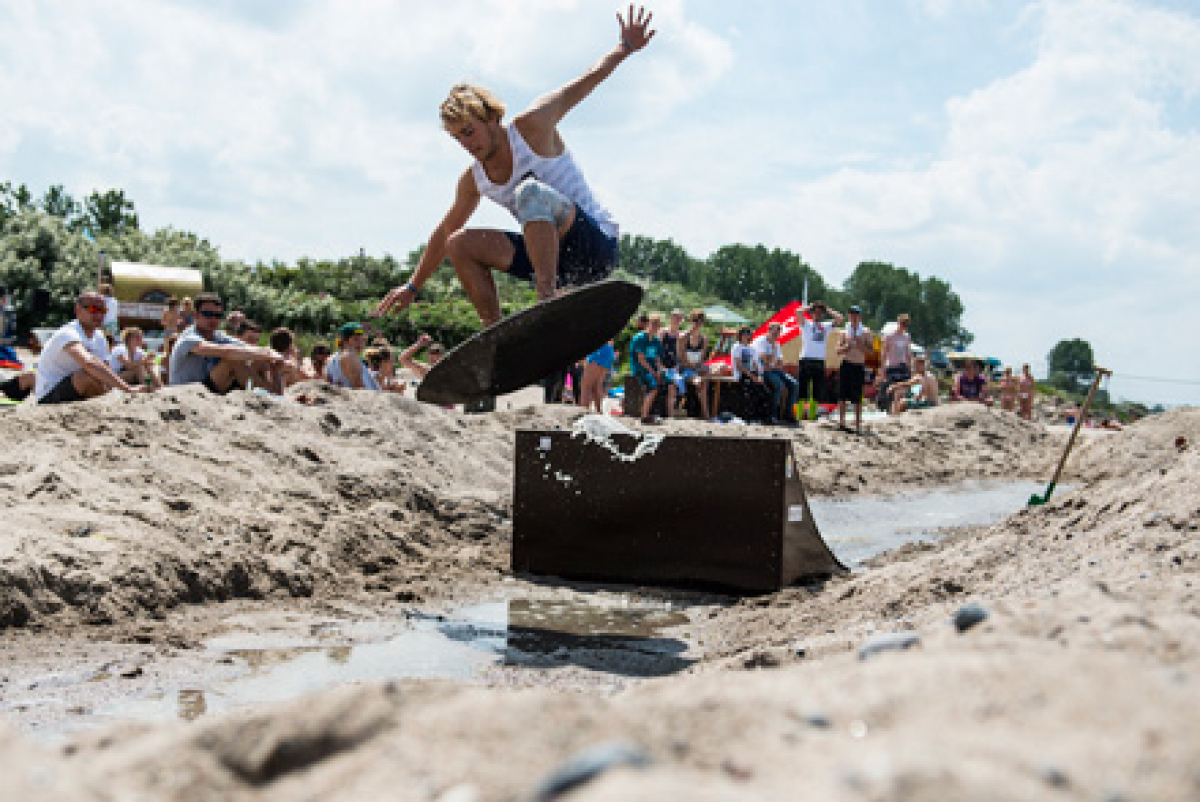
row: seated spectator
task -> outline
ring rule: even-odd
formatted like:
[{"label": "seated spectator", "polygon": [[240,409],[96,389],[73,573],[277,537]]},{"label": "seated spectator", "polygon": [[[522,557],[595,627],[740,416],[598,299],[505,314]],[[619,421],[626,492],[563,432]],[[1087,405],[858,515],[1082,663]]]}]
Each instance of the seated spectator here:
[{"label": "seated spectator", "polygon": [[956,375],[951,390],[951,400],[955,402],[964,401],[984,404],[990,406],[992,402],[989,396],[988,382],[982,372],[982,364],[976,360],[968,360],[964,367],[963,371]]},{"label": "seated spectator", "polygon": [[603,400],[605,396],[605,383],[615,363],[616,355],[613,341],[609,340],[586,358],[582,375],[581,386],[580,405],[586,408],[592,408],[598,414],[603,413]]},{"label": "seated spectator", "polygon": [[218,329],[224,316],[222,300],[216,293],[201,293],[195,300],[195,322],[178,337],[172,349],[169,362],[169,377],[171,386],[198,383],[217,395],[224,395],[236,389],[248,389],[252,377],[251,366],[255,366],[258,376],[284,361],[284,357],[272,349],[250,346]]},{"label": "seated spectator", "polygon": [[0,393],[12,401],[23,402],[34,390],[36,383],[36,371],[25,371],[14,375],[0,383]]},{"label": "seated spectator", "polygon": [[[440,343],[434,342],[429,335],[422,333],[414,344],[399,354],[399,360],[402,365],[415,373],[419,379],[423,379],[432,366],[437,364],[444,354],[444,348]],[[427,347],[428,362],[420,361],[414,358],[420,351]]]},{"label": "seated spectator", "polygon": [[892,385],[891,414],[898,414],[908,410],[930,408],[938,405],[939,391],[936,377],[927,371],[927,359],[922,356],[913,356],[913,376],[909,379]]},{"label": "seated spectator", "polygon": [[101,395],[114,388],[129,393],[143,392],[144,388],[132,386],[113,372],[108,362],[110,356],[106,338],[101,328],[107,308],[105,297],[98,292],[89,291],[81,294],[75,304],[76,319],[60,328],[51,337],[42,351],[37,366],[34,392],[40,404],[52,404],[76,402]]},{"label": "seated spectator", "polygon": [[262,332],[261,326],[249,319],[244,319],[236,327],[229,324],[226,327],[233,335],[248,345],[257,346],[260,344]]},{"label": "seated spectator", "polygon": [[691,384],[696,387],[702,419],[709,420],[708,395],[709,379],[706,361],[709,355],[707,339],[702,330],[706,317],[702,310],[694,309],[689,316],[689,328],[680,336],[677,349],[678,367],[677,393],[686,398],[687,385]]},{"label": "seated spectator", "polygon": [[[658,424],[658,419],[650,413],[658,391],[665,382],[665,370],[661,361],[662,342],[659,335],[662,325],[662,314],[653,312],[648,318],[647,327],[632,338],[630,346],[630,361],[631,373],[643,390],[643,400],[641,414],[641,421],[646,424]],[[668,403],[668,411],[673,408],[674,386],[668,385],[669,396]]]},{"label": "seated spectator", "polygon": [[318,341],[311,346],[307,367],[308,370],[316,379],[325,380],[325,370],[332,353],[330,345],[326,342],[322,341]]},{"label": "seated spectator", "polygon": [[394,393],[403,394],[407,387],[407,383],[397,378],[395,368],[395,361],[390,347],[382,346],[375,346],[366,350],[364,355],[367,365],[381,390]]},{"label": "seated spectator", "polygon": [[196,315],[195,306],[192,298],[185,296],[180,303],[179,310],[179,330],[181,331],[195,324],[196,320]]},{"label": "seated spectator", "polygon": [[143,348],[144,334],[140,328],[130,326],[121,333],[121,342],[111,351],[109,363],[113,371],[128,383],[136,386],[147,385],[155,389],[162,387],[151,359]]},{"label": "seated spectator", "polygon": [[173,296],[168,298],[167,303],[167,307],[163,312],[160,318],[160,322],[163,332],[163,341],[165,345],[167,339],[177,334],[181,328],[180,323],[181,323],[179,307],[180,307],[179,300]]},{"label": "seated spectator", "polygon": [[223,328],[225,332],[240,339],[243,325],[248,318],[242,310],[232,310],[226,317]]},{"label": "seated spectator", "polygon": [[159,381],[161,386],[166,386],[169,382],[169,370],[171,353],[178,339],[178,335],[174,334],[165,338],[163,344],[161,354],[156,365]]},{"label": "seated spectator", "polygon": [[353,389],[363,389],[377,391],[381,389],[363,361],[361,356],[366,344],[366,333],[362,325],[356,322],[344,324],[339,331],[340,335],[340,350],[329,361],[326,367],[326,379],[335,386]]},{"label": "seated spectator", "polygon": [[[767,332],[752,340],[752,346],[758,353],[764,384],[770,388],[771,402],[767,423],[771,425],[782,423],[786,425],[798,425],[794,412],[799,400],[799,386],[797,380],[784,371],[782,350],[778,342],[782,327],[780,323],[770,323]],[[786,394],[786,410],[781,422],[778,413],[783,402]]]},{"label": "seated spectator", "polygon": [[119,303],[114,296],[114,292],[111,284],[101,284],[99,288],[101,295],[105,298],[106,310],[103,322],[103,330],[108,336],[110,344],[114,342],[119,333]]},{"label": "seated spectator", "polygon": [[730,362],[733,379],[741,383],[749,409],[763,409],[769,402],[769,390],[764,386],[763,369],[757,349],[752,345],[753,331],[748,327],[742,327],[738,332],[738,341],[733,344],[730,354]]},{"label": "seated spectator", "polygon": [[315,378],[314,374],[306,369],[295,342],[294,334],[288,328],[277,328],[271,334],[269,340],[270,348],[284,356],[284,362],[271,370],[266,387],[272,393],[282,395],[288,387],[299,382]]}]

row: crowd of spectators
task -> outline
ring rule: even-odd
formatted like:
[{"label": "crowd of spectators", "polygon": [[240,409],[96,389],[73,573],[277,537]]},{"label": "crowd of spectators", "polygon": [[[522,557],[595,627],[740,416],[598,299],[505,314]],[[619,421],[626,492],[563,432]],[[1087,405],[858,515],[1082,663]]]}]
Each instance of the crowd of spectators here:
[{"label": "crowd of spectators", "polygon": [[[366,328],[353,321],[340,327],[335,354],[327,342],[314,342],[306,359],[293,332],[283,327],[272,330],[262,346],[263,328],[240,311],[226,312],[222,299],[215,293],[202,293],[193,298],[170,299],[162,316],[163,342],[157,354],[147,351],[144,330],[133,326],[117,332],[110,286],[105,285],[98,291],[85,291],[76,300],[73,320],[56,330],[43,345],[35,370],[19,374],[2,383],[0,392],[18,401],[33,395],[39,405],[82,401],[113,390],[129,393],[153,392],[167,386],[198,384],[220,396],[238,389],[280,395],[297,382],[320,381],[344,388],[405,394],[411,384],[398,375],[395,350],[386,340],[377,337],[368,348]],[[419,381],[441,357],[442,347],[423,334],[412,346],[399,352],[399,360]],[[428,361],[417,359],[423,350]]]},{"label": "crowd of spectators", "polygon": [[[864,408],[872,402],[883,414],[896,415],[945,403],[993,403],[983,362],[970,358],[949,381],[946,391],[921,351],[912,343],[910,315],[900,314],[881,337],[864,325],[861,307],[851,306],[845,315],[817,300],[796,310],[797,364],[785,365],[781,338],[785,324],[771,320],[757,337],[750,325],[739,328],[728,352],[728,361],[716,359],[703,332],[704,313],[696,309],[689,317],[691,327],[681,332],[682,311],[672,311],[665,326],[662,313],[641,315],[629,349],[629,372],[638,398],[626,412],[651,425],[660,421],[654,410],[665,407],[667,417],[679,414],[685,398],[693,397],[703,420],[726,420],[736,416],[751,423],[795,427],[802,421],[837,416],[835,425],[844,431],[861,434]],[[1009,369],[1000,381],[1001,408],[1031,419],[1035,385],[1028,364],[1019,378]],[[588,359],[594,377],[607,377],[612,371],[609,354],[602,349]],[[578,402],[597,409],[594,379],[585,381],[586,400]],[[709,392],[714,382],[737,390]],[[847,424],[849,410],[854,409],[853,429]],[[712,408],[723,397],[720,409]]]},{"label": "crowd of spectators", "polygon": [[[162,316],[163,342],[157,355],[147,350],[145,333],[135,326],[117,332],[110,286],[78,296],[74,319],[53,333],[44,346],[35,370],[14,376],[0,385],[0,392],[19,401],[32,394],[42,404],[77,402],[114,390],[129,393],[152,392],[166,386],[198,384],[219,395],[240,389],[280,395],[299,382],[322,381],[345,389],[406,394],[443,356],[443,347],[424,334],[402,350],[378,336],[368,344],[368,328],[354,321],[341,326],[333,347],[323,340],[312,344],[305,358],[294,333],[284,327],[273,330],[262,346],[263,328],[237,309],[227,313],[220,297],[210,292],[168,303]],[[784,325],[772,321],[758,337],[748,325],[737,331],[726,366],[713,363],[714,349],[704,332],[705,313],[696,309],[686,316],[681,312],[643,314],[629,348],[629,372],[641,396],[629,413],[650,424],[659,423],[656,408],[676,416],[687,401],[703,420],[728,419],[710,391],[714,382],[736,384],[748,421],[793,427],[836,408],[838,428],[861,434],[864,405],[871,399],[884,412],[894,415],[938,405],[944,395],[924,356],[914,352],[907,314],[900,314],[876,346],[876,334],[863,325],[861,308],[852,305],[845,316],[818,300],[797,310],[798,366],[785,366],[781,338]],[[557,378],[554,397],[601,412],[619,359],[611,340]],[[969,358],[950,382],[945,401],[993,405],[993,393],[983,362]],[[996,383],[1000,409],[1031,419],[1036,386],[1028,364],[1018,377],[1009,367]],[[867,358],[879,347],[879,366],[872,374]],[[854,429],[847,427],[847,411],[854,409]]]}]

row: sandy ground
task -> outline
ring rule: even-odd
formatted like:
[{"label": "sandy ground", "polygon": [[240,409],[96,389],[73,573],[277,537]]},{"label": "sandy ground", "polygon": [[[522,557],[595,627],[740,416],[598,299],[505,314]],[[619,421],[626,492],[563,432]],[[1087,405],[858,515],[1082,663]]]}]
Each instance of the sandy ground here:
[{"label": "sandy ground", "polygon": [[[1200,443],[1200,412],[1172,412],[1117,433],[1087,433],[1068,474],[1077,489],[997,523],[884,555],[853,576],[742,600],[693,598],[686,626],[696,663],[678,675],[605,687],[559,683],[376,683],[344,688],[290,703],[178,724],[125,726],[72,737],[58,748],[36,744],[18,730],[35,711],[9,711],[11,727],[0,739],[7,794],[16,799],[530,799],[581,751],[611,768],[572,792],[570,799],[1053,799],[1130,800],[1200,798],[1200,606],[1196,598],[1199,458],[1195,446],[1178,451],[1176,437]],[[577,410],[525,405],[483,416],[463,416],[395,397],[324,390],[317,406],[241,394],[221,400],[187,387],[148,397],[111,397],[67,408],[25,407],[0,415],[0,500],[6,511],[0,546],[0,694],[26,693],[30,678],[82,671],[105,674],[98,687],[213,662],[200,643],[232,629],[240,616],[276,616],[281,633],[330,617],[369,622],[403,606],[436,605],[528,590],[508,574],[513,429],[569,426]],[[1066,434],[977,407],[946,407],[874,423],[861,439],[823,426],[749,432],[792,439],[812,495],[879,494],[982,477],[1046,479]],[[662,431],[738,438],[745,428],[673,420]],[[983,606],[987,620],[960,634],[949,621],[968,602]],[[911,646],[862,655],[863,645],[898,632]]]}]

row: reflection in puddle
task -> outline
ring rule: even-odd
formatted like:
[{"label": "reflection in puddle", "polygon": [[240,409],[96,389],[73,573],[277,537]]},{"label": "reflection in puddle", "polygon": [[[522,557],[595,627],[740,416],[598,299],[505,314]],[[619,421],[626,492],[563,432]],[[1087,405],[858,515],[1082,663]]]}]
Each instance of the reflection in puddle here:
[{"label": "reflection in puddle", "polygon": [[825,541],[840,559],[853,569],[859,569],[864,561],[880,553],[908,543],[937,541],[940,530],[950,527],[985,525],[997,522],[1023,508],[1032,493],[1040,493],[1044,488],[1043,483],[1027,482],[996,483],[968,482],[949,489],[911,491],[883,498],[808,499],[814,518]]},{"label": "reflection in puddle", "polygon": [[643,603],[627,599],[612,606],[589,602],[524,600],[483,604],[459,610],[449,617],[410,613],[413,629],[384,641],[350,646],[315,646],[310,643],[254,648],[246,635],[237,638],[238,648],[217,648],[220,654],[245,661],[247,676],[201,689],[178,690],[172,697],[121,700],[95,712],[102,719],[195,719],[207,714],[293,698],[343,684],[403,678],[478,679],[493,666],[546,669],[573,666],[599,672],[630,677],[656,677],[678,672],[694,661],[684,656],[688,644],[662,634],[666,629],[687,623],[687,616],[665,603]]},{"label": "reflection in puddle", "polygon": [[177,704],[178,718],[189,721],[194,720],[204,715],[208,711],[205,692],[201,690],[179,690],[177,697]]}]

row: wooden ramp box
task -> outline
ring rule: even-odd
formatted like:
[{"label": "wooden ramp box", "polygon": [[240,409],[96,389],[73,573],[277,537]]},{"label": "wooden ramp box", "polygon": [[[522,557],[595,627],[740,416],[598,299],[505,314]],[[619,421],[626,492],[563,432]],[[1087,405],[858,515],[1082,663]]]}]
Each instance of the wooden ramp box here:
[{"label": "wooden ramp box", "polygon": [[[621,460],[603,445],[563,430],[519,430],[516,435],[512,568],[515,572],[591,581],[725,589],[749,593],[775,591],[804,578],[827,577],[847,570],[822,540],[811,514],[789,441],[766,438],[667,436],[653,452],[631,461]],[[621,454],[632,455],[640,441],[635,435],[615,434],[610,441]]]}]

